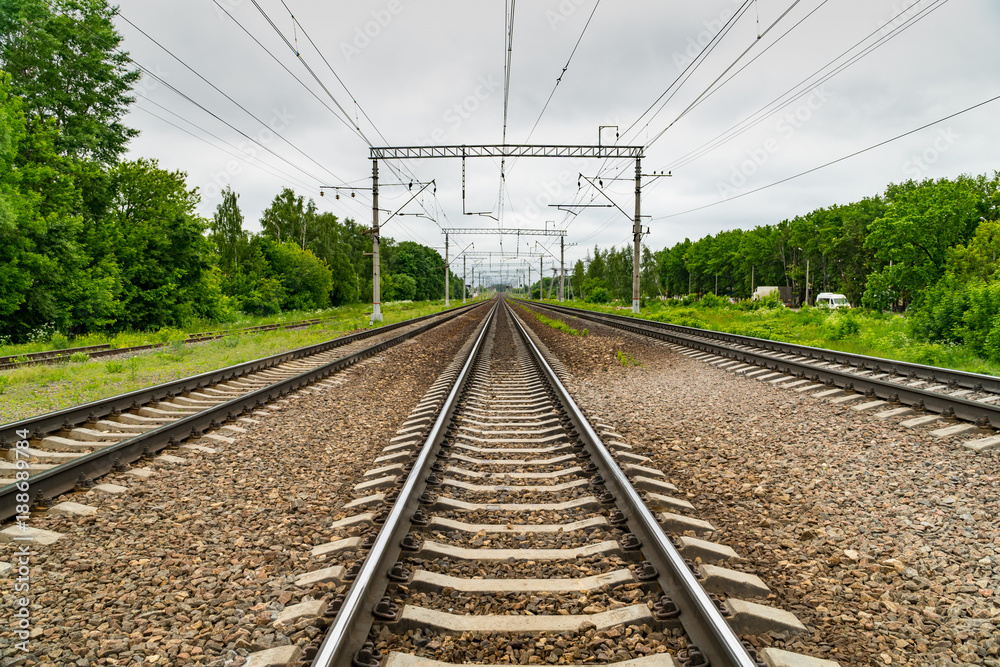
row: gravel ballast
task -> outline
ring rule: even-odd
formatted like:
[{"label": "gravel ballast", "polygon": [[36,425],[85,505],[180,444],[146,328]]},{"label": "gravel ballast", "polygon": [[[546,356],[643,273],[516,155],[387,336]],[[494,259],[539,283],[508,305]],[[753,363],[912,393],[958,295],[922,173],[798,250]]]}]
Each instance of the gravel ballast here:
[{"label": "gravel ballast", "polygon": [[[789,639],[761,637],[760,642],[849,665],[1000,665],[1000,528],[996,521],[1000,459],[993,455],[975,454],[950,441],[937,441],[921,432],[819,399],[726,372],[667,349],[664,345],[571,317],[546,313],[590,334],[586,337],[572,337],[525,316],[524,320],[571,371],[565,382],[589,417],[615,426],[636,453],[648,455],[698,510],[693,516],[710,521],[721,530],[716,539],[732,546],[746,561],[731,566],[759,576],[773,589],[768,603],[792,612],[811,629],[811,635]],[[618,351],[639,363],[623,368]]]},{"label": "gravel ballast", "polygon": [[[59,498],[97,507],[97,515],[73,520],[45,514],[31,515],[30,526],[64,534],[56,544],[37,548],[31,567],[32,654],[20,653],[8,623],[0,631],[3,664],[46,665],[241,665],[249,652],[292,643],[305,646],[322,631],[308,620],[278,630],[273,623],[286,607],[315,598],[332,598],[334,586],[300,589],[293,584],[296,576],[325,565],[309,557],[311,547],[332,540],[329,524],[398,427],[464,343],[484,310],[451,321],[331,378],[329,388],[313,387],[271,404],[237,424],[245,433],[216,431],[233,442],[204,438],[198,443],[217,452],[169,451],[185,463],[148,462],[153,474],[147,481],[126,473],[115,473],[99,480],[128,487],[125,494],[72,493]],[[14,609],[13,579],[2,580],[4,609]],[[3,545],[1,561],[8,562],[16,546]]]}]

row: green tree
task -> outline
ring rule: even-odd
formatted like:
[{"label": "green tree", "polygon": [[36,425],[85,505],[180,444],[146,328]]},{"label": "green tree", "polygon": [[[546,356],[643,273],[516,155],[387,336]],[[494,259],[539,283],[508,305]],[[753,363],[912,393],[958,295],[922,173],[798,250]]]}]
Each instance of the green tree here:
[{"label": "green tree", "polygon": [[161,170],[156,161],[140,160],[118,164],[111,172],[113,198],[110,214],[117,256],[121,267],[121,313],[118,325],[139,329],[179,325],[193,318],[217,318],[222,316],[221,288],[212,272],[211,243],[204,234],[209,225],[194,213],[199,199],[197,192],[186,188],[186,173]]},{"label": "green tree", "polygon": [[138,133],[121,122],[134,98],[130,94],[132,86],[140,77],[139,71],[128,68],[128,55],[118,50],[122,38],[114,28],[113,18],[118,11],[102,0],[0,0],[0,68],[12,74],[14,82],[12,93],[24,99],[29,133],[52,122],[56,129],[55,150],[62,155],[112,166],[124,154],[128,141]]},{"label": "green tree", "polygon": [[898,302],[905,306],[922,290],[937,282],[944,273],[945,258],[948,248],[966,242],[972,235],[981,218],[990,213],[993,193],[985,177],[961,176],[954,180],[943,179],[893,184],[886,189],[886,214],[871,224],[865,247],[871,249],[880,267],[869,275],[864,301],[867,306],[883,309]]},{"label": "green tree", "polygon": [[222,193],[222,201],[218,204],[211,223],[211,237],[215,244],[219,254],[219,265],[224,273],[229,274],[239,271],[241,255],[246,253],[248,237],[246,232],[243,228],[244,217],[238,205],[238,195],[228,187]]},{"label": "green tree", "polygon": [[330,271],[326,264],[310,251],[301,249],[295,242],[287,241],[282,243],[266,240],[262,245],[263,253],[272,271],[272,276],[280,282],[284,291],[282,310],[314,310],[328,307],[332,280]]}]

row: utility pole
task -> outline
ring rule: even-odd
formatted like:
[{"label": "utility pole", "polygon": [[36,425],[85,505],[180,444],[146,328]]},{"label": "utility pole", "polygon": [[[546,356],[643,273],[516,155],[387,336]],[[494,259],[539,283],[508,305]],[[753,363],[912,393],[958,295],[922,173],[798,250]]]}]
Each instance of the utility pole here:
[{"label": "utility pole", "polygon": [[463,253],[463,282],[462,286],[463,300],[463,306],[466,302],[466,261],[466,257]]},{"label": "utility pole", "polygon": [[809,305],[810,289],[809,279],[810,267],[810,260],[807,256],[806,282],[806,305]]},{"label": "utility pole", "polygon": [[641,162],[640,158],[636,158],[635,187],[635,214],[633,230],[634,241],[633,258],[633,304],[632,309],[633,313],[640,313],[640,249],[642,232],[641,221]]},{"label": "utility pole", "polygon": [[528,276],[529,292],[528,299],[533,298],[533,291],[531,287],[532,283],[531,278],[531,265],[527,263]]},{"label": "utility pole", "polygon": [[564,237],[560,237],[560,280],[559,301],[562,302],[565,300],[565,267],[564,254],[565,244]]},{"label": "utility pole", "polygon": [[553,265],[552,271],[553,275],[548,294],[548,299],[551,300],[553,295],[554,285],[555,287],[557,270]]},{"label": "utility pole", "polygon": [[445,306],[446,308],[450,307],[450,289],[449,278],[450,274],[449,255],[449,237],[448,233],[445,233]]},{"label": "utility pole", "polygon": [[539,300],[542,300],[543,296],[544,280],[543,261],[544,257],[541,254],[539,257],[539,284],[540,288],[539,293]]},{"label": "utility pole", "polygon": [[379,217],[378,186],[378,159],[373,159],[372,193],[373,197],[372,211],[373,257],[373,311],[369,325],[383,321],[380,299],[380,240]]}]

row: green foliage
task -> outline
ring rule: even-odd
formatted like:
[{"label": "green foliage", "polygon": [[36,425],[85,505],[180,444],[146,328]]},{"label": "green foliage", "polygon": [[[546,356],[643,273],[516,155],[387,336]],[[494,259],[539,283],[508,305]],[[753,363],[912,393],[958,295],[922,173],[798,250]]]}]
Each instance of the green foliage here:
[{"label": "green foliage", "polygon": [[619,362],[623,368],[630,366],[639,366],[640,364],[636,359],[630,356],[623,351],[620,350],[616,352],[616,356]]},{"label": "green foliage", "polygon": [[123,361],[119,360],[111,360],[105,363],[105,370],[110,374],[117,374],[121,373],[126,369],[126,365]]},{"label": "green foliage", "polygon": [[540,313],[537,313],[527,308],[522,306],[524,311],[535,316],[538,321],[552,328],[562,331],[571,335],[584,337],[588,335],[587,329],[579,330],[571,327],[561,320],[550,318]]},{"label": "green foliage", "polygon": [[0,0],[0,68],[12,74],[15,84],[12,93],[25,100],[30,125],[34,128],[54,126],[57,135],[55,147],[59,155],[111,165],[125,152],[127,142],[139,133],[120,122],[133,99],[130,94],[131,87],[140,77],[139,70],[130,70],[127,54],[117,50],[122,39],[112,23],[117,10],[102,0]]},{"label": "green foliage", "polygon": [[49,341],[53,350],[64,350],[70,348],[70,340],[64,335],[62,333],[56,332],[51,337]]},{"label": "green foliage", "polygon": [[241,258],[247,254],[248,234],[243,228],[244,217],[238,206],[238,195],[228,187],[221,194],[222,200],[218,205],[211,223],[211,238],[217,247],[219,266],[223,273],[229,275],[240,270]]},{"label": "green foliage", "polygon": [[221,291],[211,272],[211,244],[204,235],[208,224],[196,216],[194,210],[199,198],[195,191],[186,189],[185,173],[160,170],[156,161],[140,160],[133,162],[123,162],[110,172],[110,184],[113,195],[109,233],[113,234],[121,269],[121,312],[116,323],[120,327],[141,328],[175,326],[193,318],[217,318],[220,313]]},{"label": "green foliage", "polygon": [[697,305],[703,308],[717,309],[727,307],[730,305],[728,300],[722,297],[717,296],[711,292],[704,295],[697,303]]},{"label": "green foliage", "polygon": [[838,310],[827,317],[823,327],[824,331],[830,340],[841,340],[857,334],[861,331],[861,323],[858,316],[854,310]]},{"label": "green foliage", "polygon": [[981,217],[990,212],[990,191],[996,189],[995,182],[991,185],[984,176],[974,178],[961,176],[954,180],[942,179],[889,185],[886,192],[887,207],[884,216],[872,222],[864,247],[874,251],[874,257],[881,267],[870,275],[862,303],[868,307],[884,309],[896,303],[909,304],[922,291],[939,280],[944,273],[946,255],[949,248],[966,242],[974,235]]},{"label": "green foliage", "polygon": [[415,298],[417,291],[417,283],[416,279],[409,275],[404,273],[398,274],[385,274],[381,276],[381,295],[383,302],[404,301],[410,301]]},{"label": "green foliage", "polygon": [[611,296],[606,288],[602,287],[595,287],[588,291],[586,300],[591,303],[607,303],[611,301]]},{"label": "green foliage", "polygon": [[79,363],[88,361],[90,357],[86,352],[76,352],[70,355],[70,361],[75,363]]},{"label": "green foliage", "polygon": [[329,268],[309,250],[303,250],[291,242],[277,243],[264,241],[262,249],[275,279],[280,281],[284,294],[281,304],[282,310],[307,310],[327,307],[329,303],[329,296],[332,285],[332,278]]}]

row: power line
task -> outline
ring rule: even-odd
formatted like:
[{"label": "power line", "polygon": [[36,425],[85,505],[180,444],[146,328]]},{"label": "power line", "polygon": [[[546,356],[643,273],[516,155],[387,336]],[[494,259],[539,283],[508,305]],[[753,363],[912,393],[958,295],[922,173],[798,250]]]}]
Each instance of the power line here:
[{"label": "power line", "polygon": [[[320,182],[322,181],[310,173],[275,152],[251,137],[244,132],[205,107],[138,62],[127,53],[101,36],[95,33],[83,23],[78,21],[77,25],[85,30],[107,47],[125,58],[150,77],[154,79],[176,94],[186,100],[242,136],[303,174]],[[57,11],[55,7],[49,5],[50,10]]]},{"label": "power line", "polygon": [[280,66],[296,81],[334,115],[335,118],[346,125],[352,132],[356,132],[355,128],[352,124],[345,120],[326,102],[313,90],[304,82],[300,79],[283,63],[275,55],[234,16],[217,0],[212,0],[217,7],[221,10],[248,36],[256,43]]},{"label": "power line", "polygon": [[[344,90],[372,127],[375,132],[386,144],[390,144],[360,103],[351,92],[302,24],[295,16],[285,0],[281,0],[283,6],[293,21],[293,25],[299,29]],[[292,45],[269,16],[264,11],[256,1],[252,0],[253,4],[269,24],[293,52],[297,58],[343,113],[350,118],[343,106],[339,103],[302,56],[296,45]],[[419,180],[415,173],[405,167],[398,168],[390,162],[385,163],[392,173],[402,181],[406,180],[400,171],[405,171],[411,180]],[[370,148],[374,145],[371,141],[356,123],[352,123],[352,127],[355,132]],[[430,214],[422,200],[417,201],[426,214]],[[436,218],[431,217],[432,221],[441,228]],[[446,220],[448,215],[442,211]]]},{"label": "power line", "polygon": [[356,124],[350,122],[350,115],[344,108],[318,76],[302,57],[298,49],[289,41],[270,17],[263,9],[256,0],[251,0],[253,5],[292,52],[313,78],[342,113],[347,120],[348,126],[368,143],[370,143]]},{"label": "power line", "polygon": [[634,129],[642,119],[674,89],[674,93],[664,101],[664,105],[671,100],[679,89],[706,59],[728,33],[738,20],[742,17],[749,7],[751,0],[745,0],[735,14],[724,24],[722,28],[676,78],[671,82],[660,96],[622,133],[623,137]]},{"label": "power line", "polygon": [[294,149],[304,157],[337,180],[340,180],[338,176],[322,165],[287,139],[279,132],[259,118],[197,71],[126,17],[119,12],[118,16],[193,74],[244,112],[262,126]]},{"label": "power line", "polygon": [[[284,178],[294,181],[308,189],[313,187],[286,173],[280,171],[261,161],[262,166],[255,164],[235,153],[218,146],[152,111],[137,105],[136,108],[186,133],[195,138],[248,164],[280,178]],[[251,153],[240,148],[202,127],[147,97],[143,96],[143,100],[158,107],[183,121],[188,123],[217,140],[248,156],[253,159],[259,159]]]},{"label": "power line", "polygon": [[[707,88],[692,102],[665,128],[657,134],[646,144],[647,148],[654,143],[674,125],[705,99],[714,92],[713,87],[751,50],[758,44],[760,39],[772,29],[799,4],[800,0],[795,0],[790,7],[783,12],[763,33],[758,33],[757,39],[753,42],[738,56],[732,62]],[[714,89],[719,90],[725,83]]]},{"label": "power line", "polygon": [[[666,169],[676,169],[684,166],[726,143],[755,126],[777,111],[796,101],[844,70],[854,64],[938,9],[949,0],[934,0],[933,3],[912,16],[875,42],[854,55],[828,73],[822,74],[824,70],[833,66],[874,36],[899,19],[910,7],[904,10],[874,31],[870,33],[817,70],[783,93],[722,133],[664,167]],[[823,74],[815,82],[813,77]]]},{"label": "power line", "polygon": [[587,21],[568,58],[566,63],[563,67],[539,115],[533,125],[524,143],[529,143],[532,136],[554,95],[569,67],[596,12],[601,0],[597,0]]},{"label": "power line", "polygon": [[792,180],[846,160],[933,126],[1000,99],[1000,94],[986,100],[946,116],[868,147],[810,169],[774,182],[720,201],[711,203],[681,212],[652,219],[661,220],[677,217],[702,210],[744,197]]}]

